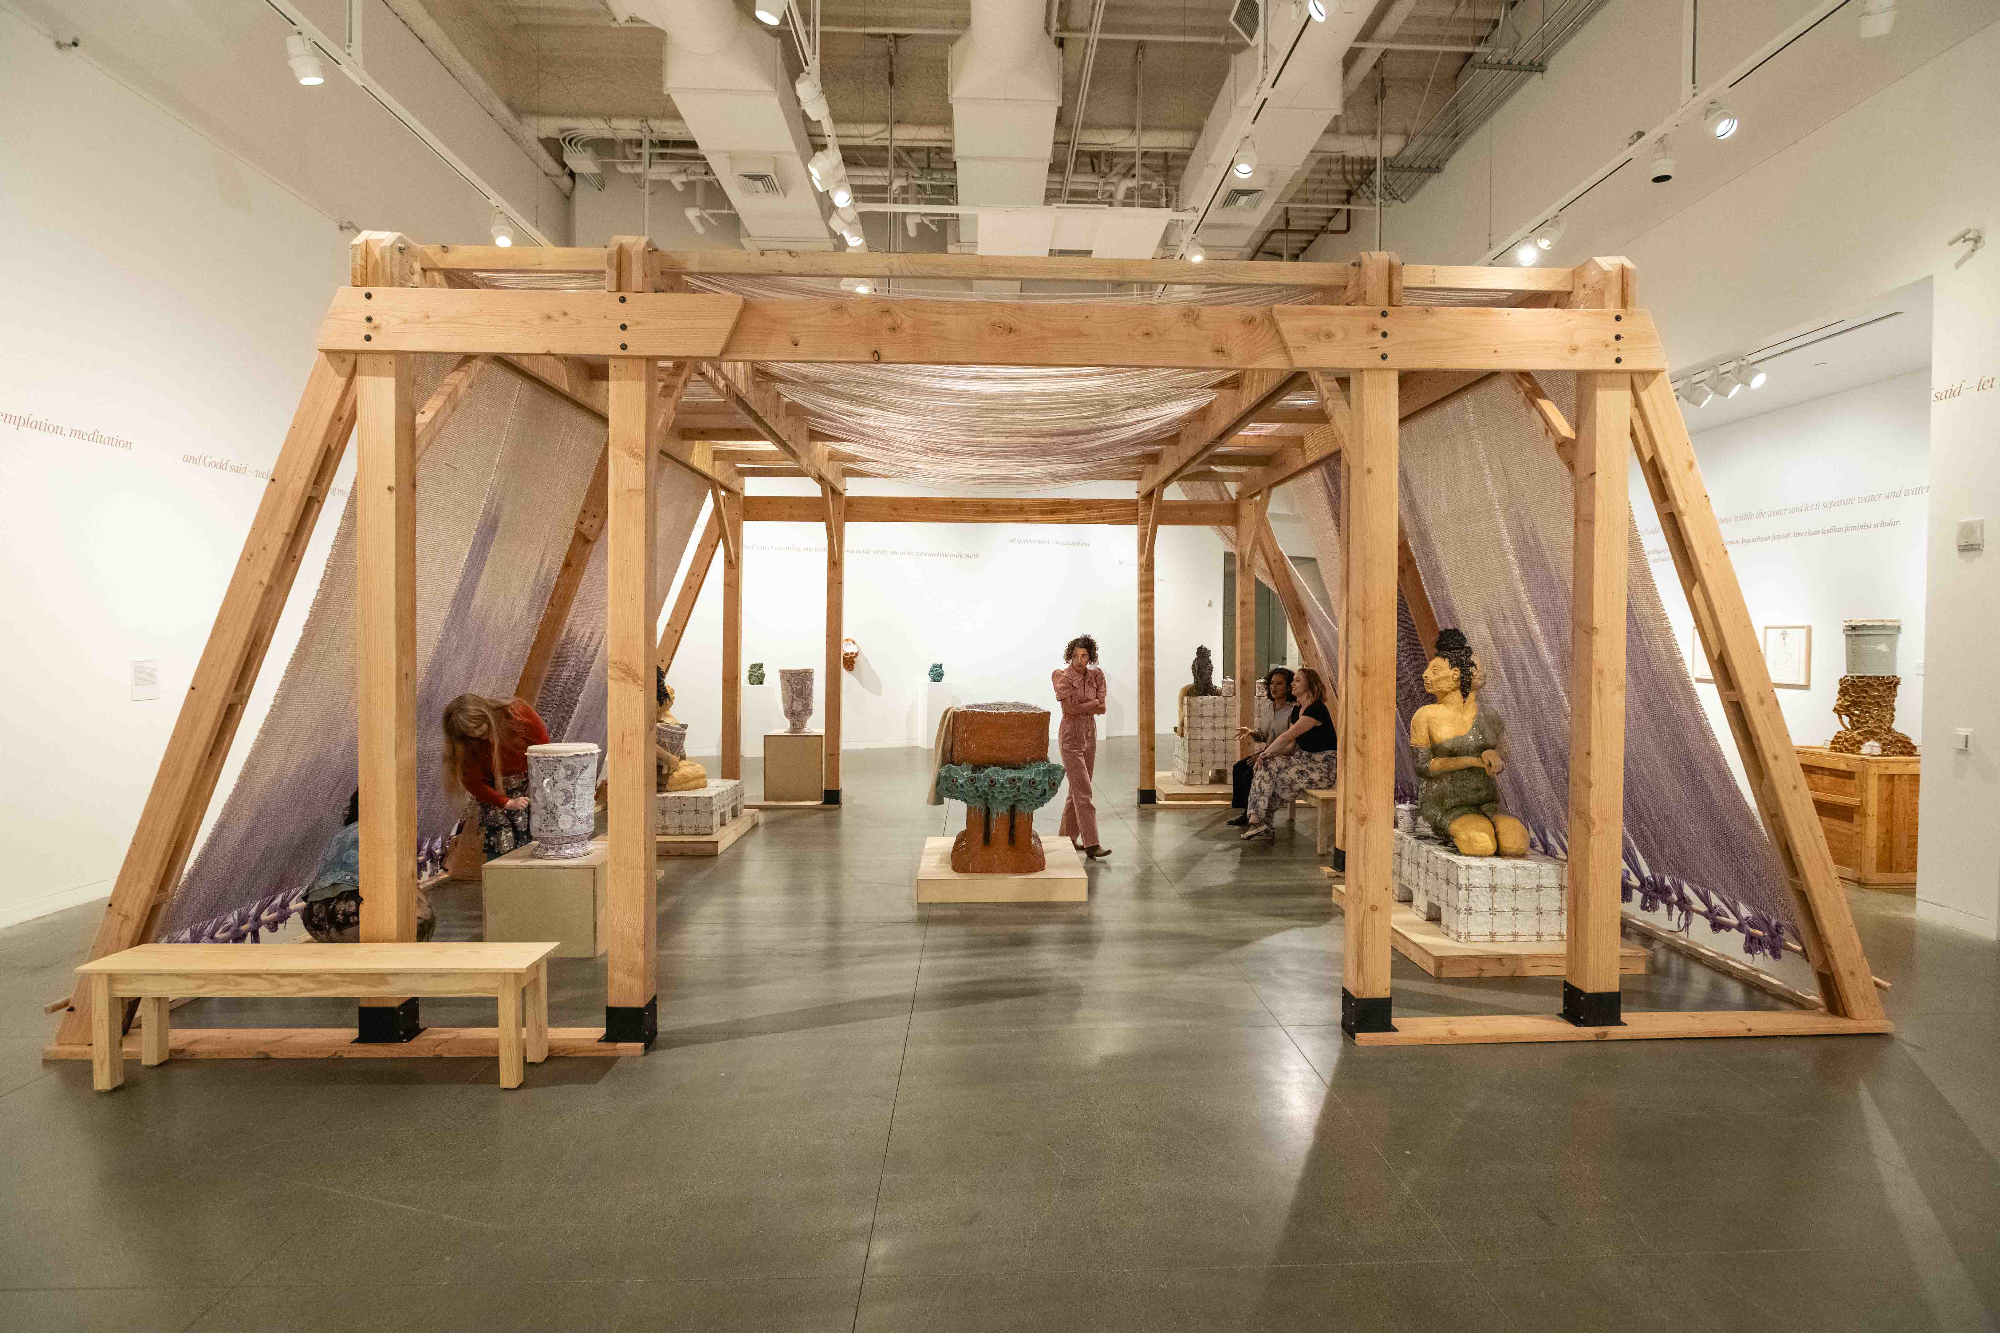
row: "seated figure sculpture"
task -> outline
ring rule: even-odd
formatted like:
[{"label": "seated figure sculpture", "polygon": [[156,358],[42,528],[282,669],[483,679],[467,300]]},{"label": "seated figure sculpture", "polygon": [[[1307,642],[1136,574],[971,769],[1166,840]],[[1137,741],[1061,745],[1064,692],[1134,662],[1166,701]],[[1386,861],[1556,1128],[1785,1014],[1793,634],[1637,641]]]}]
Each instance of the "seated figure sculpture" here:
[{"label": "seated figure sculpture", "polygon": [[1064,776],[1063,766],[1049,761],[1050,713],[1026,703],[988,703],[960,707],[952,711],[947,753],[936,771],[936,794],[966,803],[966,827],[955,837],[949,863],[955,872],[975,874],[1032,874],[1047,868],[1041,840],[1032,827],[1032,812],[1052,799]]},{"label": "seated figure sculpture", "polygon": [[1214,683],[1212,654],[1206,645],[1198,645],[1191,666],[1191,684],[1181,687],[1177,699],[1177,721],[1173,734],[1185,736],[1186,701],[1190,696],[1205,697],[1220,695],[1221,691]]},{"label": "seated figure sculpture", "polygon": [[666,683],[664,671],[656,668],[656,792],[699,790],[707,784],[704,766],[685,757],[686,724],[679,723],[671,711],[676,692]]},{"label": "seated figure sculpture", "polygon": [[1484,676],[1462,631],[1454,628],[1439,630],[1436,651],[1423,673],[1423,686],[1437,701],[1419,708],[1412,717],[1410,738],[1415,769],[1420,781],[1418,813],[1438,838],[1449,841],[1460,854],[1475,856],[1522,856],[1528,853],[1528,831],[1518,819],[1502,811],[1496,777],[1504,768],[1504,721],[1497,711],[1477,699]]}]

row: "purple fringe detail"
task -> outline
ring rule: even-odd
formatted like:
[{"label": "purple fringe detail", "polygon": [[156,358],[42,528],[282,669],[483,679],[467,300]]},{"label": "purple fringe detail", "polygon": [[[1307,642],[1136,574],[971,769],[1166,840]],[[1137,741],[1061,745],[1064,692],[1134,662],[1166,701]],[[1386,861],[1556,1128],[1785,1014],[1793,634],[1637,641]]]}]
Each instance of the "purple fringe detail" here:
[{"label": "purple fringe detail", "polygon": [[[158,941],[164,943],[258,943],[262,932],[279,929],[304,907],[308,886],[276,890],[249,904],[222,915],[175,932]],[[451,838],[457,836],[464,824],[461,820],[450,836],[441,836],[420,842],[417,859],[417,874],[420,883],[442,875]]]}]

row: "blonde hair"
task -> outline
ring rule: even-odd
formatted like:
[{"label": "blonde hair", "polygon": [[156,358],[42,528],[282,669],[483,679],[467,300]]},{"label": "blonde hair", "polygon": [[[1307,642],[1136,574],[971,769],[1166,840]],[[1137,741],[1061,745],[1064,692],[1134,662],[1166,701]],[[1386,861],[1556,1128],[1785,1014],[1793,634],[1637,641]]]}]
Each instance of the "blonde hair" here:
[{"label": "blonde hair", "polygon": [[452,700],[443,713],[443,779],[448,791],[463,792],[462,767],[474,744],[484,743],[488,746],[493,785],[504,790],[501,753],[504,744],[521,740],[526,733],[512,711],[519,699],[497,699],[465,693]]}]

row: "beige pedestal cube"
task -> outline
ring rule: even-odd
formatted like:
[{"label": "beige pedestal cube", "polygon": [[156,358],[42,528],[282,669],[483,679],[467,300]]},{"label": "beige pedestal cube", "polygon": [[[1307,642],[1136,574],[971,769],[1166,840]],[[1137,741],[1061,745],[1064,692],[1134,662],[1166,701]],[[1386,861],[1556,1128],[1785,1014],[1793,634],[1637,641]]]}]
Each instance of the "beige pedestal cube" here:
[{"label": "beige pedestal cube", "polygon": [[560,941],[553,957],[591,958],[604,954],[608,947],[603,920],[607,855],[605,840],[594,838],[586,855],[569,859],[539,858],[534,843],[486,863],[482,887],[487,942]]},{"label": "beige pedestal cube", "polygon": [[926,840],[917,876],[917,899],[918,903],[1088,902],[1089,894],[1088,878],[1080,854],[1059,837],[1043,837],[1046,869],[1027,875],[959,873],[950,867],[953,837],[933,837]]},{"label": "beige pedestal cube", "polygon": [[765,802],[822,802],[825,793],[824,738],[823,733],[810,731],[805,733],[773,732],[765,736],[763,767]]}]

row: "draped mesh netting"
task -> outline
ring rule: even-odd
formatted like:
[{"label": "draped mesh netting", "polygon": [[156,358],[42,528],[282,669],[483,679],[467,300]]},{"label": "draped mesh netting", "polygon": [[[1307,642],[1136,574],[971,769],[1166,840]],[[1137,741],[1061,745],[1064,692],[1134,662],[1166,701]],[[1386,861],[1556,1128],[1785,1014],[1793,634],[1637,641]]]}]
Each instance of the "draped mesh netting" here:
[{"label": "draped mesh netting", "polygon": [[[1566,852],[1569,719],[1570,587],[1573,521],[1572,480],[1519,393],[1503,376],[1493,378],[1401,423],[1401,520],[1439,624],[1464,629],[1487,675],[1486,697],[1507,719],[1509,763],[1499,780],[1505,804],[1527,824],[1540,850]],[[1730,770],[1697,698],[1634,530],[1630,535],[1625,792],[1624,897],[1646,910],[1667,909],[1684,930],[1699,915],[1716,931],[1739,930],[1745,953],[1783,957],[1783,938],[1800,939],[1777,856]],[[1330,596],[1341,597],[1338,469],[1327,466],[1304,474],[1290,487],[1315,548]],[[1414,710],[1429,700],[1420,683],[1426,659],[1407,608],[1399,596],[1398,711],[1404,737]],[[1540,377],[1552,400],[1573,416],[1574,376],[1549,374]],[[1406,744],[1397,746],[1399,800],[1413,797],[1415,782]],[[1322,637],[1315,616],[1314,635],[1325,661],[1336,661],[1334,640]]]},{"label": "draped mesh netting", "polygon": [[[410,850],[422,865],[436,865],[464,802],[441,782],[439,719],[448,700],[465,691],[507,698],[514,692],[606,437],[603,421],[505,370],[489,365],[419,461],[417,490],[418,846]],[[271,706],[211,832],[168,905],[159,939],[240,941],[283,923],[297,908],[321,849],[339,827],[356,781],[354,512],[350,497],[304,627]],[[603,540],[599,542],[536,705],[557,738],[603,743],[605,733]],[[659,475],[658,579],[671,580],[706,492],[690,475],[666,466]],[[418,357],[414,396],[421,403],[447,373],[455,358]]]}]

